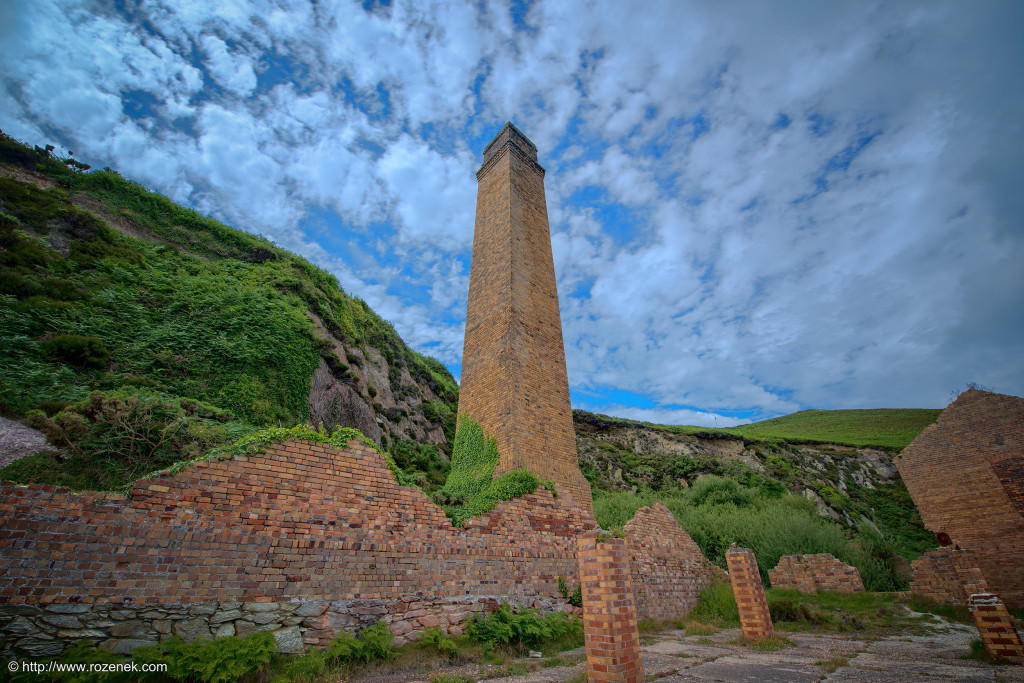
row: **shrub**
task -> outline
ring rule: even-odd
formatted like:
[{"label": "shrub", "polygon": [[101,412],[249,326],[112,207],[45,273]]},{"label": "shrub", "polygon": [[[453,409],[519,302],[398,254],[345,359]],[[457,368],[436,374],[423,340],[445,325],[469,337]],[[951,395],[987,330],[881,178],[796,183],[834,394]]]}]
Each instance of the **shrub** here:
[{"label": "shrub", "polygon": [[110,355],[103,341],[97,337],[71,334],[60,334],[43,341],[40,345],[44,352],[67,363],[83,367],[100,368],[105,367]]},{"label": "shrub", "polygon": [[495,438],[486,438],[480,425],[468,415],[462,415],[455,439],[449,474],[444,486],[436,493],[435,500],[441,504],[445,512],[456,526],[461,526],[466,519],[482,514],[494,508],[498,502],[531,493],[540,485],[539,479],[526,469],[512,470],[493,480],[493,472],[499,457]]},{"label": "shrub", "polygon": [[535,610],[527,610],[520,613],[513,612],[508,605],[503,605],[491,613],[471,615],[468,621],[466,633],[470,638],[483,644],[487,651],[499,643],[523,649],[578,631],[581,627],[578,619],[565,613],[550,613],[541,617]]},{"label": "shrub", "polygon": [[703,590],[697,604],[690,614],[690,618],[701,622],[710,623],[720,627],[736,627],[740,625],[738,608],[736,604],[732,587],[729,582],[717,578]]},{"label": "shrub", "polygon": [[575,607],[582,607],[582,584],[577,584],[576,588],[571,594],[563,577],[559,576],[557,579],[557,584],[559,592],[568,600],[569,604]]},{"label": "shrub", "polygon": [[450,639],[437,627],[431,627],[426,630],[422,636],[420,642],[433,647],[442,655],[452,659],[458,656],[459,652],[458,646]]},{"label": "shrub", "polygon": [[272,633],[260,632],[243,638],[235,636],[214,639],[187,644],[175,636],[158,645],[139,648],[133,652],[133,659],[140,664],[165,663],[167,667],[166,676],[173,680],[196,680],[205,683],[226,683],[236,681],[243,676],[261,670],[269,664],[276,650],[276,643]]}]

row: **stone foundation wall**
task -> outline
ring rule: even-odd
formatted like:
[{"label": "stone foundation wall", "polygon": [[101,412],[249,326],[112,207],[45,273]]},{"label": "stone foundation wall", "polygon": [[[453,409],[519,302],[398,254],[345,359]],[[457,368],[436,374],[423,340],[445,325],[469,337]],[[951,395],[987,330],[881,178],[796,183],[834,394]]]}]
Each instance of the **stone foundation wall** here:
[{"label": "stone foundation wall", "polygon": [[[435,626],[454,635],[462,635],[469,614],[495,609],[501,600],[498,596],[437,599],[431,600],[408,596],[395,600],[292,601],[288,602],[221,602],[168,605],[142,605],[99,603],[0,604],[0,628],[7,644],[1,653],[5,656],[49,657],[58,655],[68,643],[83,639],[95,641],[114,653],[128,654],[137,647],[153,645],[173,635],[189,642],[204,638],[238,635],[244,636],[263,631],[273,632],[280,652],[299,653],[307,646],[325,647],[340,630],[356,631],[381,621],[388,623],[397,645],[418,637],[420,631]],[[567,610],[563,600],[542,597],[534,600],[513,600],[514,605],[551,611]]]},{"label": "stone foundation wall", "polygon": [[862,592],[864,587],[857,568],[843,563],[829,553],[785,556],[780,558],[779,564],[768,573],[773,588],[796,588],[802,593],[813,593],[819,591],[832,591],[844,593]]},{"label": "stone foundation wall", "polygon": [[445,625],[450,633],[460,628],[467,612],[502,602],[553,609],[568,609],[557,588],[558,576],[578,582],[576,535],[597,525],[565,495],[555,498],[547,489],[501,504],[457,530],[420,489],[398,486],[380,454],[360,441],[343,448],[292,440],[249,458],[195,463],[176,475],[138,482],[130,495],[75,493],[53,487],[0,484],[0,625],[6,654],[44,655],[82,637],[105,642],[114,650],[176,634],[188,638],[258,629],[272,630],[287,643],[323,644],[340,630],[384,619],[399,638],[407,638],[432,625]]},{"label": "stone foundation wall", "polygon": [[625,526],[626,541],[630,556],[631,576],[636,598],[636,609],[640,619],[666,620],[682,618],[689,614],[698,601],[701,591],[718,575],[722,575],[721,569],[714,566],[704,557],[699,548],[661,501],[650,507],[642,507]]}]

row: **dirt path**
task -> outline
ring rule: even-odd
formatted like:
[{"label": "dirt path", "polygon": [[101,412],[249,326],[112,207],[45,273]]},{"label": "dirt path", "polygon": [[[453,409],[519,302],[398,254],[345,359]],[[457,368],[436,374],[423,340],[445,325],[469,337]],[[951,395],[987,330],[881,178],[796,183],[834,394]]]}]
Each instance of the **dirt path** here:
[{"label": "dirt path", "polygon": [[49,446],[45,436],[37,430],[15,421],[0,417],[0,468],[4,467],[14,461],[42,450],[56,450]]}]

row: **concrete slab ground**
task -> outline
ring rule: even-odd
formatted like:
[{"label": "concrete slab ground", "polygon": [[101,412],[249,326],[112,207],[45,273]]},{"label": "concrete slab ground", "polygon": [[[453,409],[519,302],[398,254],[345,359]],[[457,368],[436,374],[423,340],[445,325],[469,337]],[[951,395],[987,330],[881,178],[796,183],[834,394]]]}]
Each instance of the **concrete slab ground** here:
[{"label": "concrete slab ground", "polygon": [[[741,635],[740,629],[727,629],[710,636],[686,636],[684,631],[664,631],[644,638],[643,661],[648,680],[670,683],[689,681],[725,683],[766,683],[857,682],[900,683],[969,681],[1024,682],[1024,666],[997,665],[964,658],[971,653],[971,642],[978,638],[976,630],[968,626],[946,622],[926,635],[898,635],[882,637],[860,637],[855,632],[839,634],[783,634],[794,644],[778,651],[766,652],[754,650],[738,642]],[[487,679],[491,683],[561,683],[579,675],[584,670],[582,664],[575,667],[556,667],[521,676]]]}]

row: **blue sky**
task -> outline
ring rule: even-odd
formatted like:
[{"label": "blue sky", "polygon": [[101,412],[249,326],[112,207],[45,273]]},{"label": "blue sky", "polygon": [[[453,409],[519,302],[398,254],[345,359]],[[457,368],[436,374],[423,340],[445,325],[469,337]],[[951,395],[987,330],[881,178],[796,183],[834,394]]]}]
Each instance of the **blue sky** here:
[{"label": "blue sky", "polygon": [[363,298],[416,348],[460,369],[478,167],[483,146],[510,119],[536,143],[544,167],[573,407],[658,422],[723,426],[809,408],[941,407],[968,381],[1011,394],[1024,395],[1024,77],[1024,4],[1017,2],[651,2],[642,4],[581,2],[250,2],[13,0],[0,5],[0,129],[27,142],[58,144],[237,227],[266,236],[336,274],[346,291]]}]

